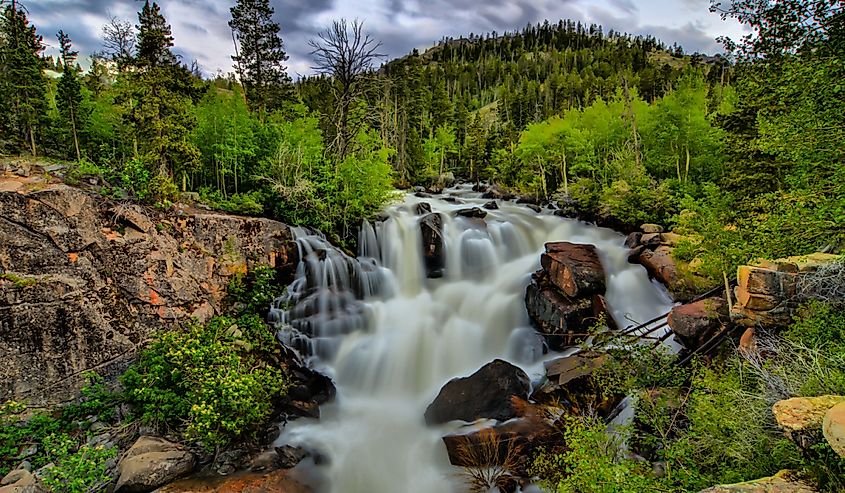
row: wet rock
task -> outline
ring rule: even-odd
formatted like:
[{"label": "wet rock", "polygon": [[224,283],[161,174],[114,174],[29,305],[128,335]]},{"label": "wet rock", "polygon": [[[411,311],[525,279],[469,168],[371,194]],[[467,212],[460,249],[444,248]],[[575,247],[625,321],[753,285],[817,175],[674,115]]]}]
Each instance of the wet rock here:
[{"label": "wet rock", "polygon": [[426,202],[419,202],[415,207],[415,211],[416,215],[423,216],[427,214],[430,214],[432,211],[430,204]]},{"label": "wet rock", "polygon": [[517,414],[511,397],[527,399],[530,388],[530,380],[523,370],[503,360],[495,360],[468,377],[453,379],[443,386],[435,399],[428,407],[425,413],[426,422],[430,424],[439,424],[457,420],[471,422],[484,418],[504,421],[512,418]]},{"label": "wet rock", "polygon": [[545,336],[551,349],[557,350],[574,345],[583,340],[587,335],[587,329],[591,322],[593,314],[592,300],[588,298],[573,300],[566,297],[554,287],[547,283],[532,282],[526,290],[526,308],[531,319],[538,331]]},{"label": "wet rock", "polygon": [[648,272],[650,276],[656,279],[666,286],[671,288],[677,284],[678,280],[677,267],[671,253],[671,248],[664,246],[659,246],[653,251],[647,249],[643,251],[639,257],[638,262],[644,266]]},{"label": "wet rock", "polygon": [[529,203],[524,205],[536,213],[540,213],[543,211],[542,210],[538,205]]},{"label": "wet rock", "polygon": [[467,428],[444,436],[443,441],[446,447],[450,463],[460,467],[475,467],[506,466],[510,471],[525,476],[528,464],[525,458],[533,455],[541,448],[549,450],[560,444],[562,437],[552,421],[542,409],[524,402],[523,415],[513,420],[487,428]]},{"label": "wet rock", "polygon": [[822,427],[823,435],[830,446],[840,457],[845,458],[845,401],[834,406],[827,411],[824,417]]},{"label": "wet rock", "polygon": [[462,204],[465,202],[464,201],[456,197],[452,196],[446,196],[448,197],[443,197],[441,200],[448,203],[455,204]]},{"label": "wet rock", "polygon": [[497,202],[495,200],[485,203],[483,206],[484,209],[491,210],[499,210],[499,206]]},{"label": "wet rock", "polygon": [[276,462],[279,467],[285,469],[289,469],[294,467],[310,455],[304,448],[288,445],[274,448],[277,455]]},{"label": "wet rock", "polygon": [[115,489],[116,493],[146,493],[165,485],[192,471],[196,462],[194,455],[184,447],[157,437],[144,436],[138,439],[135,443],[123,456],[118,464],[119,478]]},{"label": "wet rock", "polygon": [[596,294],[604,294],[606,287],[606,276],[596,248],[592,245],[559,242],[546,244],[546,252],[541,257],[541,265],[548,274],[550,281],[569,297],[576,298]]},{"label": "wet rock", "polygon": [[640,232],[634,232],[629,234],[626,238],[625,245],[627,248],[632,249],[636,248],[640,245],[640,241],[644,234]]},{"label": "wet rock", "polygon": [[239,449],[230,449],[232,450],[227,450],[217,455],[211,467],[216,473],[223,476],[232,474],[239,470],[244,469],[250,458],[249,454],[245,450]]},{"label": "wet rock", "polygon": [[418,191],[414,193],[415,196],[419,198],[425,198],[429,199],[434,197],[429,193],[424,191]]},{"label": "wet rock", "polygon": [[522,197],[517,198],[516,203],[518,204],[535,205],[539,205],[540,201],[537,197],[526,196],[522,196]]},{"label": "wet rock", "polygon": [[474,207],[467,209],[462,209],[456,212],[457,215],[462,217],[483,219],[487,216],[487,212],[480,208]]},{"label": "wet rock", "polygon": [[709,298],[693,303],[674,307],[670,313],[667,320],[676,337],[687,349],[694,350],[700,347],[721,331],[724,326],[730,322],[727,304],[722,298]]},{"label": "wet rock", "polygon": [[577,210],[571,209],[559,209],[554,211],[554,215],[560,217],[571,219],[575,219],[579,217]]},{"label": "wet rock", "polygon": [[797,474],[790,471],[781,471],[774,476],[746,482],[730,485],[721,485],[712,487],[702,491],[701,493],[818,493],[816,489],[807,483]]},{"label": "wet rock", "polygon": [[445,260],[443,238],[443,219],[439,213],[432,213],[421,218],[419,222],[421,230],[422,248],[426,273],[429,278],[437,278],[442,277],[445,264]]},{"label": "wet rock", "polygon": [[487,199],[504,199],[507,194],[501,188],[496,185],[492,185],[482,194],[482,198]]},{"label": "wet rock", "polygon": [[643,234],[640,239],[640,244],[650,249],[655,249],[662,245],[662,235],[658,233],[652,233],[650,234]]}]

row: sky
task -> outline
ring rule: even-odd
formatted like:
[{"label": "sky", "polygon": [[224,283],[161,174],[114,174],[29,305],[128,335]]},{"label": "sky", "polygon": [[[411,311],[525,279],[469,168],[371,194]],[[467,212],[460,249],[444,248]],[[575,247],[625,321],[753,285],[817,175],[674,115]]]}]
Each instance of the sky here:
[{"label": "sky", "polygon": [[[688,52],[718,53],[721,49],[715,38],[725,35],[737,38],[743,33],[743,27],[731,20],[722,21],[718,15],[709,12],[709,0],[318,0],[270,0],[276,12],[276,20],[281,26],[286,49],[289,55],[288,70],[292,77],[313,73],[308,41],[335,19],[343,18],[363,20],[366,31],[383,44],[381,51],[391,58],[403,56],[415,48],[425,50],[445,36],[458,37],[462,35],[512,31],[547,19],[554,23],[563,18],[599,24],[605,28],[635,34],[651,34],[668,44],[679,43]],[[236,0],[159,0],[162,11],[172,27],[176,51],[187,64],[196,59],[206,74],[232,71],[232,39],[228,26],[229,10]],[[57,44],[55,34],[60,28],[67,32],[83,55],[99,51],[102,27],[112,16],[137,23],[137,12],[142,4],[137,0],[20,0],[49,47],[47,53],[55,55]]]}]

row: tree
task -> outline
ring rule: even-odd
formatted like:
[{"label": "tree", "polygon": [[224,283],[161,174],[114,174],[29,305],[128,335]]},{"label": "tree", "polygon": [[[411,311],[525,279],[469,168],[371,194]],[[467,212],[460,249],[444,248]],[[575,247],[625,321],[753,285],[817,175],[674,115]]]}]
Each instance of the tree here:
[{"label": "tree", "polygon": [[139,148],[140,156],[144,161],[161,180],[172,179],[174,175],[181,177],[183,191],[187,187],[187,174],[199,163],[199,152],[189,138],[196,121],[190,111],[194,101],[200,96],[187,69],[177,64],[175,55],[170,51],[173,44],[170,28],[155,2],[151,3],[147,0],[139,15],[137,54],[135,58],[135,71],[130,75],[127,88],[130,92],[129,98],[134,102],[128,117],[134,126]]},{"label": "tree", "polygon": [[42,70],[44,64],[41,56],[44,46],[42,37],[38,35],[35,26],[30,24],[23,9],[13,4],[5,7],[0,24],[0,72],[3,76],[0,81],[0,94],[2,115],[0,121],[3,129],[20,142],[25,144],[33,155],[37,155],[36,141],[39,128],[45,119],[47,108],[46,90],[47,82]]},{"label": "tree", "polygon": [[446,159],[448,155],[457,151],[457,147],[454,128],[449,125],[445,124],[437,128],[434,134],[431,138],[425,140],[424,146],[424,150],[429,169],[429,175],[437,173],[438,177],[443,175],[446,170]]},{"label": "tree", "polygon": [[131,65],[134,55],[136,35],[134,28],[129,21],[121,20],[115,17],[111,17],[109,23],[103,26],[102,31],[102,36],[104,48],[99,57],[110,60],[116,63],[119,71],[124,71],[127,67]]},{"label": "tree", "polygon": [[352,150],[358,134],[366,124],[366,119],[360,112],[356,113],[356,105],[364,100],[370,89],[368,82],[374,63],[383,56],[379,51],[381,44],[363,32],[363,23],[357,20],[350,24],[344,19],[335,22],[315,39],[309,41],[315,61],[314,69],[320,73],[332,77],[331,88],[334,96],[335,108],[334,120],[336,133],[332,146],[339,164]]},{"label": "tree", "polygon": [[293,88],[284,64],[288,59],[281,37],[279,24],[273,21],[274,10],[268,0],[238,0],[236,5],[231,8],[231,18],[229,25],[232,31],[236,54],[232,57],[241,82],[246,90],[246,96],[251,108],[263,113],[281,108],[286,103],[294,100]]},{"label": "tree", "polygon": [[57,35],[60,46],[60,55],[64,68],[57,87],[56,105],[65,128],[70,130],[77,160],[81,160],[82,156],[80,149],[79,134],[83,117],[81,108],[83,100],[79,75],[74,67],[74,63],[79,53],[73,50],[71,41],[68,35],[60,30]]}]

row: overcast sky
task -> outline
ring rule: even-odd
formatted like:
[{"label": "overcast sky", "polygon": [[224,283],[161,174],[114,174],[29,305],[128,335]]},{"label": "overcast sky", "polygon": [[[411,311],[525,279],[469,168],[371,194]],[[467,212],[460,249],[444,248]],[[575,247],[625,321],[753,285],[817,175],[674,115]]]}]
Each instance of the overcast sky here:
[{"label": "overcast sky", "polygon": [[[609,29],[636,34],[652,34],[668,44],[679,43],[689,52],[699,51],[711,54],[721,50],[715,38],[721,35],[737,37],[742,33],[741,26],[709,12],[709,0],[289,0],[272,0],[289,56],[288,68],[292,76],[311,73],[308,40],[334,19],[356,17],[364,21],[366,30],[384,44],[383,51],[391,57],[402,56],[414,48],[426,49],[444,36],[457,37],[471,33],[505,32],[548,19],[552,22],[565,18],[600,24]],[[196,58],[206,73],[213,74],[218,70],[231,71],[232,40],[228,26],[229,10],[236,0],[159,0],[162,10],[172,27],[176,50],[187,64]],[[136,0],[20,0],[29,10],[31,18],[51,48],[48,53],[55,53],[56,33],[60,28],[68,33],[83,54],[100,50],[100,35],[103,24],[112,16],[137,22],[137,12],[142,4]]]}]

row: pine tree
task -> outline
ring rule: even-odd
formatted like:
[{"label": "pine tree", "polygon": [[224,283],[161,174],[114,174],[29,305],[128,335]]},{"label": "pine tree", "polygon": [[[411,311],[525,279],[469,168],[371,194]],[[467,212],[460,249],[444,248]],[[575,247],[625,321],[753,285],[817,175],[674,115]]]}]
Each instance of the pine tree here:
[{"label": "pine tree", "polygon": [[[190,139],[192,130],[197,122],[190,111],[194,102],[200,96],[187,69],[177,64],[175,55],[170,51],[173,44],[170,28],[155,2],[147,1],[139,14],[137,53],[135,58],[136,70],[129,77],[129,100],[134,102],[129,118],[134,127],[140,156],[158,177],[160,182],[173,179],[174,175],[181,178],[183,191],[186,187],[187,173],[199,163],[199,152]],[[152,198],[161,199],[169,197],[159,195]]]},{"label": "pine tree", "polygon": [[61,61],[63,65],[63,71],[57,87],[56,103],[64,132],[69,130],[72,137],[76,159],[81,160],[80,140],[79,136],[84,118],[82,107],[83,99],[78,71],[73,66],[79,52],[73,50],[71,41],[68,35],[60,30],[57,36],[60,46]]},{"label": "pine tree", "polygon": [[46,117],[47,105],[46,92],[47,80],[43,73],[44,62],[41,57],[44,46],[42,37],[38,35],[34,26],[30,24],[23,9],[10,5],[4,9],[0,23],[0,70],[3,76],[0,80],[0,132],[6,134],[26,146],[33,155],[37,155],[36,141],[39,130]]},{"label": "pine tree", "polygon": [[238,0],[236,5],[231,8],[232,19],[228,23],[232,30],[236,54],[232,56],[251,109],[262,113],[279,109],[294,99],[293,85],[284,65],[288,58],[281,38],[279,24],[273,21],[274,10],[268,0]]}]

